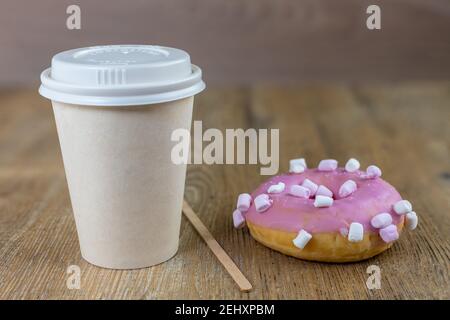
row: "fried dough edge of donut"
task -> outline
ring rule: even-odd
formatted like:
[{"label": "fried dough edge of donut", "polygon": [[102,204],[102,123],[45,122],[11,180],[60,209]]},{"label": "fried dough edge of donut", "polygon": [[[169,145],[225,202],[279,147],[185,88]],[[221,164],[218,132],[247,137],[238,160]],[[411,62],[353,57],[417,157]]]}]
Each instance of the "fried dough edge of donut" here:
[{"label": "fried dough edge of donut", "polygon": [[[345,237],[338,232],[320,233],[315,233],[304,249],[296,248],[291,241],[298,235],[295,233],[276,230],[256,225],[247,220],[247,225],[253,238],[262,244],[278,252],[304,260],[322,262],[341,263],[362,261],[373,257],[383,252],[391,247],[393,243],[385,243],[376,232],[365,232],[363,240],[359,242],[351,242]],[[403,221],[396,225],[400,236],[403,226]]]}]

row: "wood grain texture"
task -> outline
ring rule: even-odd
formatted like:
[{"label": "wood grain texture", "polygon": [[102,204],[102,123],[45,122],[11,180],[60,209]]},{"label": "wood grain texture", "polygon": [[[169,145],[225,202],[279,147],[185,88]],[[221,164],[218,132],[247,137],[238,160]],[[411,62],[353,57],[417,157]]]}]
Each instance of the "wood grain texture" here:
[{"label": "wood grain texture", "polygon": [[[235,1],[211,0],[130,0],[124,1],[90,0],[42,0],[38,1],[18,0],[2,0],[0,14],[0,71],[0,86],[39,83],[39,73],[50,64],[51,57],[57,52],[74,48],[93,45],[134,43],[157,44],[183,48],[191,54],[193,62],[201,66],[208,84],[251,84],[255,82],[336,81],[377,81],[403,79],[449,79],[450,67],[450,0],[342,0],[338,1],[320,0],[257,0]],[[372,4],[380,5],[382,29],[374,32],[366,28],[367,7]],[[77,3],[81,9],[81,30],[67,30],[66,25],[66,7]]]},{"label": "wood grain texture", "polygon": [[[242,293],[186,219],[182,221],[179,253],[166,263],[151,268],[129,271],[106,270],[91,265],[81,259],[50,103],[38,96],[35,90],[0,90],[0,299],[171,299],[175,298],[276,299],[413,299],[450,298],[449,272],[450,184],[450,83],[424,83],[371,86],[315,86],[227,88],[207,91],[197,97],[193,120],[203,119],[203,128],[280,128],[280,171],[287,171],[289,158],[305,156],[311,165],[326,157],[334,157],[342,163],[350,157],[357,157],[363,165],[376,164],[382,168],[385,179],[394,185],[404,197],[411,200],[420,217],[419,228],[413,232],[405,232],[389,251],[367,261],[348,264],[330,264],[306,262],[282,255],[264,247],[251,238],[247,230],[235,230],[232,226],[231,215],[238,193],[250,191],[265,179],[259,172],[259,165],[190,165],[187,174],[185,197],[210,231],[255,287],[250,293]],[[367,290],[365,283],[367,278],[366,269],[373,264],[378,265],[382,271],[381,290]],[[81,290],[69,290],[66,285],[68,266],[73,264],[81,267]]]}]

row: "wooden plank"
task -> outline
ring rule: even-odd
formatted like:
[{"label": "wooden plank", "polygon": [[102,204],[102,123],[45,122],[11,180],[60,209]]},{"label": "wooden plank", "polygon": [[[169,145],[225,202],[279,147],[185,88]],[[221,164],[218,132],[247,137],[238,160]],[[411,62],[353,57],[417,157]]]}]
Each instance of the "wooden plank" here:
[{"label": "wooden plank", "polygon": [[[0,223],[0,299],[200,299],[213,298],[236,299],[386,299],[450,298],[449,286],[450,166],[450,127],[447,122],[450,117],[450,83],[422,83],[416,84],[365,86],[314,86],[227,88],[207,91],[197,97],[193,120],[203,119],[203,128],[280,128],[280,171],[286,171],[289,157],[305,156],[312,166],[325,157],[334,157],[341,162],[356,156],[365,166],[374,163],[383,168],[383,176],[397,188],[404,197],[411,200],[420,217],[419,228],[413,232],[405,232],[393,248],[383,254],[364,262],[339,265],[307,262],[288,257],[264,247],[252,239],[247,230],[236,230],[232,228],[231,214],[238,194],[254,188],[266,178],[259,175],[259,165],[190,165],[188,169],[185,197],[213,235],[252,283],[255,289],[248,293],[240,292],[200,238],[183,217],[179,252],[174,258],[163,264],[151,268],[129,271],[106,270],[90,265],[81,258],[50,105],[33,91],[13,90],[0,91]],[[379,265],[382,273],[382,289],[369,291],[365,285],[367,277],[366,270],[372,264]],[[81,289],[67,289],[67,267],[76,264],[81,268]]]}]

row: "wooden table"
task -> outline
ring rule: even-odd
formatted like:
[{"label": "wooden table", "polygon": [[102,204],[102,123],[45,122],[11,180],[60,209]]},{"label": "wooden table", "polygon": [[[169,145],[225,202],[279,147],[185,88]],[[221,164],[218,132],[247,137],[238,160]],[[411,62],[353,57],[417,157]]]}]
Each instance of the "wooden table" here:
[{"label": "wooden table", "polygon": [[[92,266],[81,258],[53,117],[49,102],[39,96],[35,90],[4,90],[0,92],[0,299],[170,299],[174,298],[203,299],[213,298],[236,299],[384,299],[450,298],[449,280],[450,174],[450,83],[423,83],[418,84],[392,84],[373,86],[302,86],[211,89],[197,97],[193,120],[203,120],[203,128],[280,128],[280,171],[287,171],[289,158],[304,156],[311,165],[326,157],[336,158],[342,163],[350,157],[356,157],[366,166],[373,163],[382,167],[384,178],[394,185],[404,197],[411,200],[420,217],[419,227],[413,232],[405,232],[392,249],[367,261],[349,264],[331,264],[304,262],[267,249],[252,239],[247,230],[235,230],[232,226],[231,215],[237,194],[254,189],[265,177],[259,174],[260,165],[189,165],[185,197],[212,233],[254,285],[254,290],[249,293],[241,293],[186,219],[182,221],[179,253],[168,262],[151,268],[129,271],[113,271]],[[367,267],[374,264],[381,268],[381,290],[367,290]],[[68,289],[66,282],[68,278],[67,269],[70,265],[79,265],[81,272],[81,289]]]}]

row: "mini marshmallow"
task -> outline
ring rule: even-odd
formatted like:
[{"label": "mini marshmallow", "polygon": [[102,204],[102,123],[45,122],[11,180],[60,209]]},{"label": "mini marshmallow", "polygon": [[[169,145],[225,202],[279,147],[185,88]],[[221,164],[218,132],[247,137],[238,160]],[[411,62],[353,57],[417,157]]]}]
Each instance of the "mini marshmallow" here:
[{"label": "mini marshmallow", "polygon": [[283,192],[285,188],[285,184],[282,182],[278,182],[278,184],[271,185],[268,189],[267,192],[270,193],[279,193]]},{"label": "mini marshmallow", "polygon": [[333,196],[333,195],[332,191],[325,186],[321,185],[320,185],[317,190],[315,195],[317,196],[320,195],[326,196],[332,198]]},{"label": "mini marshmallow", "polygon": [[324,159],[326,160],[321,160],[318,166],[318,170],[321,171],[332,171],[336,169],[338,165],[338,163],[336,160],[332,159]]},{"label": "mini marshmallow", "polygon": [[294,164],[299,164],[303,166],[305,168],[307,168],[307,166],[306,162],[304,158],[297,158],[299,159],[294,159],[290,160],[290,165],[291,163]]},{"label": "mini marshmallow", "polygon": [[415,230],[418,224],[418,217],[416,213],[417,212],[412,211],[406,214],[406,227],[410,230]]},{"label": "mini marshmallow", "polygon": [[309,198],[311,193],[309,189],[305,187],[298,185],[292,185],[290,189],[289,194],[296,197],[306,198],[307,199]]},{"label": "mini marshmallow", "polygon": [[350,195],[356,191],[357,189],[357,184],[352,180],[346,180],[341,186],[339,190],[339,196],[340,198],[344,198]]},{"label": "mini marshmallow", "polygon": [[380,236],[384,242],[389,243],[398,239],[399,237],[398,231],[396,226],[392,224],[384,228],[379,231]]},{"label": "mini marshmallow", "polygon": [[233,223],[235,228],[237,229],[242,228],[245,224],[245,219],[241,212],[237,209],[233,212]]},{"label": "mini marshmallow", "polygon": [[356,159],[352,158],[348,160],[345,166],[345,171],[349,172],[353,172],[357,171],[360,167],[360,162]]},{"label": "mini marshmallow", "polygon": [[393,208],[396,213],[400,215],[406,214],[412,211],[412,207],[411,203],[407,200],[400,200],[393,205]]},{"label": "mini marshmallow", "polygon": [[381,213],[376,215],[371,219],[371,223],[372,227],[379,229],[380,228],[384,228],[392,224],[392,216],[388,213]]},{"label": "mini marshmallow", "polygon": [[333,198],[325,196],[319,195],[315,197],[314,206],[319,208],[324,207],[328,207],[332,206],[333,202]]},{"label": "mini marshmallow", "polygon": [[312,235],[302,229],[298,234],[296,238],[292,241],[294,245],[298,248],[303,249],[311,239],[312,237]]},{"label": "mini marshmallow", "polygon": [[382,172],[380,168],[374,165],[370,165],[366,170],[366,174],[365,177],[369,178],[373,178],[380,177],[382,174]]},{"label": "mini marshmallow", "polygon": [[293,159],[289,161],[289,172],[294,173],[300,173],[304,172],[307,167],[306,162],[304,158],[301,158],[297,159]]},{"label": "mini marshmallow", "polygon": [[252,198],[250,194],[246,193],[243,193],[238,196],[237,205],[237,209],[238,209],[242,212],[247,212],[250,207]]},{"label": "mini marshmallow", "polygon": [[272,200],[270,198],[267,194],[259,194],[254,200],[255,207],[257,212],[261,213],[265,211],[270,208],[272,204]]},{"label": "mini marshmallow", "polygon": [[311,181],[312,180],[306,179],[305,179],[301,185],[309,189],[311,194],[309,195],[313,196],[316,195],[317,189],[318,191],[318,185]]},{"label": "mini marshmallow", "polygon": [[352,222],[354,223],[351,223],[348,234],[348,240],[351,242],[358,242],[363,240],[364,234],[364,229],[362,224],[356,222]]}]

